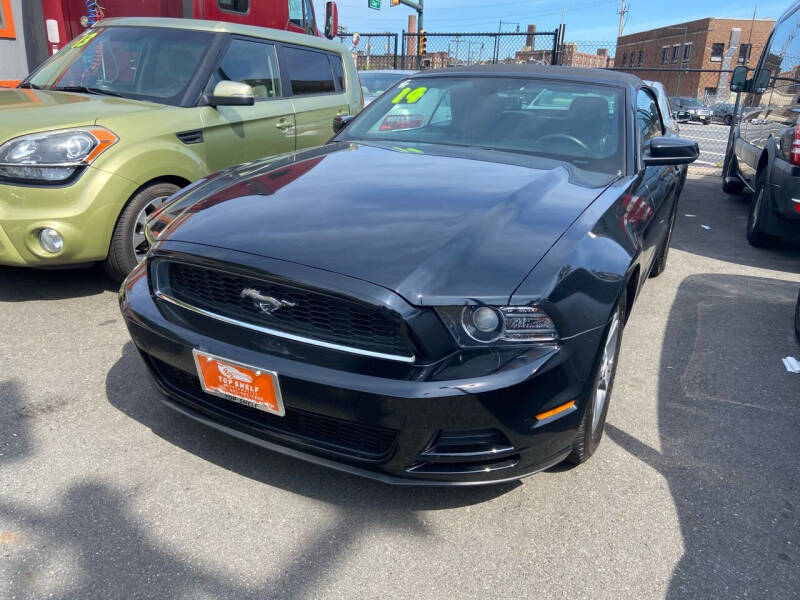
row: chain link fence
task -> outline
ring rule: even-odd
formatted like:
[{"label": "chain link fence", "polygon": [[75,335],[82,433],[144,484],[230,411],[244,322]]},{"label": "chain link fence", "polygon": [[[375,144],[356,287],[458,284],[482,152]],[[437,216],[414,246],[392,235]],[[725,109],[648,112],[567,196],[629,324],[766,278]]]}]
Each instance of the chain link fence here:
[{"label": "chain link fence", "polygon": [[557,32],[449,33],[411,33],[403,32],[399,63],[403,69],[434,69],[461,66],[507,63],[534,62],[541,64],[553,64],[553,59],[557,46],[556,42]]},{"label": "chain link fence", "polygon": [[353,55],[358,70],[389,70],[401,68],[398,62],[398,33],[344,33],[340,32],[338,36],[339,41],[347,46]]}]

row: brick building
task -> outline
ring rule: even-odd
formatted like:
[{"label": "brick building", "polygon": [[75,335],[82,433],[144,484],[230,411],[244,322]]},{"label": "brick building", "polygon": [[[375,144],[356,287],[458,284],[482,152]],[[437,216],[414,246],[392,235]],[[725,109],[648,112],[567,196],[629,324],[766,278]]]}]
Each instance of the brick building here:
[{"label": "brick building", "polygon": [[[564,66],[568,66],[598,68],[605,68],[613,64],[613,58],[609,58],[607,48],[600,48],[594,53],[583,52],[579,51],[577,43],[572,42],[560,45],[560,64]],[[527,63],[550,64],[552,52],[552,49],[545,49],[533,50],[528,45],[521,50],[515,53],[515,62],[520,63]]]},{"label": "brick building", "polygon": [[[734,19],[710,17],[618,37],[614,67],[629,71],[644,79],[662,81],[669,95],[697,97],[708,102],[728,100],[728,90],[729,74],[724,72],[741,64],[754,67],[774,25],[774,19]],[[718,72],[700,72],[687,69],[705,69]],[[668,72],[654,69],[670,69]]]}]

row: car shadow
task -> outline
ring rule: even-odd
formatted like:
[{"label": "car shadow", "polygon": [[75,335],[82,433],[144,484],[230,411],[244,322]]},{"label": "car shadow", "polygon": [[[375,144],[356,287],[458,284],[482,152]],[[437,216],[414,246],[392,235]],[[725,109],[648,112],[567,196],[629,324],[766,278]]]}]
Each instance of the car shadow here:
[{"label": "car shadow", "polygon": [[172,444],[220,467],[256,481],[329,503],[380,514],[390,511],[402,513],[425,510],[437,510],[471,505],[494,499],[518,487],[521,483],[513,482],[489,486],[444,488],[393,486],[301,461],[251,444],[210,428],[176,412],[160,402],[161,394],[155,387],[131,341],[123,347],[121,357],[107,374],[106,391],[109,402],[123,413],[146,426],[157,435]]},{"label": "car shadow", "polygon": [[[721,177],[708,175],[703,177],[690,176],[681,194],[675,229],[671,243],[671,247],[698,255],[743,265],[795,273],[800,273],[800,242],[782,242],[774,248],[754,248],[746,242],[746,226],[751,196],[747,194],[739,195],[729,195],[721,192]],[[739,240],[743,243],[730,244],[731,239]]]},{"label": "car shadow", "polygon": [[119,284],[110,279],[99,266],[52,270],[46,270],[18,267],[0,267],[0,302],[22,302],[32,300],[55,300],[84,297],[119,289]]},{"label": "car shadow", "polygon": [[684,553],[673,573],[667,597],[673,599],[724,597],[795,598],[800,586],[800,441],[800,376],[786,372],[780,358],[800,350],[791,325],[798,286],[790,282],[748,276],[707,274],[691,276],[682,281],[670,312],[661,352],[658,392],[659,449],[639,441],[635,435],[609,423],[605,431],[612,440],[665,477],[675,505],[683,539]]}]

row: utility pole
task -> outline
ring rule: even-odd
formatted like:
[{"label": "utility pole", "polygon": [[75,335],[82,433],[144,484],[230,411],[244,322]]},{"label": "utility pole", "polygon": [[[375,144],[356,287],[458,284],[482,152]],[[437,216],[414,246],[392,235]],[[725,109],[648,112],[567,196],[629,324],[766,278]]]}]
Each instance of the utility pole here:
[{"label": "utility pole", "polygon": [[621,0],[621,6],[618,12],[619,16],[618,38],[622,36],[623,31],[625,23],[627,13],[629,12],[629,8],[627,6],[626,0]]}]

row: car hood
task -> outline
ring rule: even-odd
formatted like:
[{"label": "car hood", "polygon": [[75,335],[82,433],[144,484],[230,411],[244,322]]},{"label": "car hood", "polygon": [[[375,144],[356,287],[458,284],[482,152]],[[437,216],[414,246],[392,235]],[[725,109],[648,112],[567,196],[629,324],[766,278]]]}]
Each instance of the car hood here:
[{"label": "car hood", "polygon": [[65,92],[14,88],[0,90],[0,143],[23,134],[48,130],[93,125],[101,119],[127,113],[164,108],[161,105],[115,97]]},{"label": "car hood", "polygon": [[161,239],[216,246],[310,266],[354,277],[393,290],[416,305],[459,303],[468,297],[485,302],[504,302],[572,222],[614,178],[606,175],[590,183],[574,184],[575,172],[552,161],[525,158],[526,162],[540,164],[543,169],[500,161],[497,153],[482,160],[433,147],[394,148],[345,143],[336,143],[271,164],[244,166],[223,178],[232,184],[200,186],[170,208],[172,224]]}]

